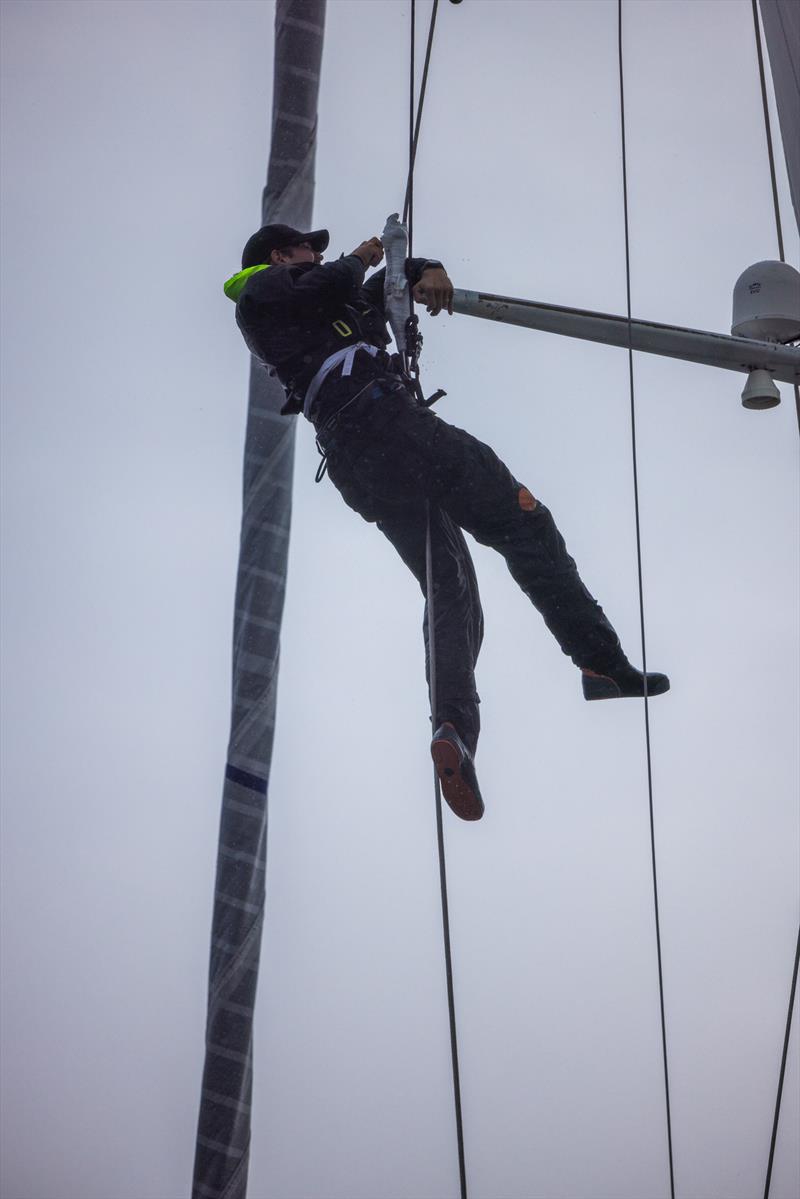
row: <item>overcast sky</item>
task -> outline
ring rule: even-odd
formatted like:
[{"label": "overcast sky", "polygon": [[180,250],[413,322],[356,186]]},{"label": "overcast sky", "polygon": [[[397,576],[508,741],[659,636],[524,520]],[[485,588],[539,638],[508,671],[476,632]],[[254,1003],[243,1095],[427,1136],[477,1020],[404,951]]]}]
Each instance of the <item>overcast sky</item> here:
[{"label": "overcast sky", "polygon": [[[238,0],[3,2],[3,1074],[3,1199],[179,1199],[189,1191],[202,1064],[207,960],[220,797],[229,722],[231,636],[249,358],[222,287],[259,220],[272,98],[273,4]],[[419,588],[384,539],[345,506],[328,480],[316,487],[312,429],[300,422],[270,815],[267,912],[255,1033],[254,1146],[249,1199],[450,1199],[458,1193]],[[797,424],[790,388],[774,411],[746,412],[739,400],[745,376],[637,354],[635,364],[648,664],[671,675],[672,692],[650,704],[676,1188],[679,1199],[754,1199],[763,1187],[798,915]],[[664,1199],[668,1188],[642,704],[585,704],[577,673],[491,550],[474,546],[488,629],[478,675],[484,729],[477,761],[487,812],[479,825],[445,817],[468,1181],[472,1199]],[[618,313],[626,306],[614,0],[468,0],[441,5],[416,178],[415,250],[443,259],[456,285]],[[625,39],[634,316],[728,333],[733,283],[747,265],[777,254],[749,0],[626,0]],[[551,509],[587,583],[640,663],[627,366],[624,351],[459,317],[423,315],[425,387],[448,390],[437,411],[489,443]],[[403,204],[409,4],[395,0],[329,0],[321,91],[315,225],[332,229],[331,254],[349,251]],[[797,1012],[771,1195],[796,1199],[800,1184]],[[797,264],[798,241],[782,162],[778,163],[787,251]]]}]

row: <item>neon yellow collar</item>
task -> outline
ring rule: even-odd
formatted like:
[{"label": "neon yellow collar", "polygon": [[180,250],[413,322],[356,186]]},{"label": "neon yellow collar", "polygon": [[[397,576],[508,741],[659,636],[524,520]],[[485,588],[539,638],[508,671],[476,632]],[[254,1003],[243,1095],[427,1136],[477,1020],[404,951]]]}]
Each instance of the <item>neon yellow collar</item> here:
[{"label": "neon yellow collar", "polygon": [[224,292],[227,297],[236,303],[247,281],[253,274],[270,268],[270,264],[263,264],[249,267],[236,273],[225,282],[224,287]]}]

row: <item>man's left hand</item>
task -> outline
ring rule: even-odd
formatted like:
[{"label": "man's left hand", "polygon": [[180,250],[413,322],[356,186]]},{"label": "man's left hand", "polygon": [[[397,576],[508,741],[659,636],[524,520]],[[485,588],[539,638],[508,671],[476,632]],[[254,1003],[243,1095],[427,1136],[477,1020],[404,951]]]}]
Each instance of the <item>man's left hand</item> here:
[{"label": "man's left hand", "polygon": [[445,307],[452,316],[453,290],[452,282],[443,268],[431,268],[424,270],[418,283],[414,286],[412,294],[415,300],[426,305],[428,313],[435,316]]}]

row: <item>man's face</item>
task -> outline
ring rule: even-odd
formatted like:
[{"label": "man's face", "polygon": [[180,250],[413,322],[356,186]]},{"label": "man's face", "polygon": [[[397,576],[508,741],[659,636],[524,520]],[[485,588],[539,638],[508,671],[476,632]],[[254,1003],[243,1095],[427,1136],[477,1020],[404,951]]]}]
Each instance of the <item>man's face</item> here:
[{"label": "man's face", "polygon": [[286,247],[274,252],[279,263],[295,265],[302,263],[321,263],[324,255],[314,250],[309,242],[303,242],[297,245]]}]

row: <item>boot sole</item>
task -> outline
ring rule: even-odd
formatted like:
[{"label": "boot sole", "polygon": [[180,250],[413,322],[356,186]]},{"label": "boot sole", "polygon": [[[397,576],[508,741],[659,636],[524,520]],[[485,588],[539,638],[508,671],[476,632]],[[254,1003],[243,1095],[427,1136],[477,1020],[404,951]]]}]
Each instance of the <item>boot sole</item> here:
[{"label": "boot sole", "polygon": [[457,749],[449,740],[438,740],[431,743],[431,754],[444,798],[455,815],[464,820],[471,821],[480,819],[484,812],[484,805],[461,774],[460,767],[461,759]]},{"label": "boot sole", "polygon": [[[605,676],[582,675],[582,685],[584,698],[588,701],[619,698],[644,698],[644,692],[636,694],[623,692],[621,688],[610,678]],[[662,694],[669,690],[669,680],[661,684],[656,683],[652,688],[648,689],[648,698]]]}]

